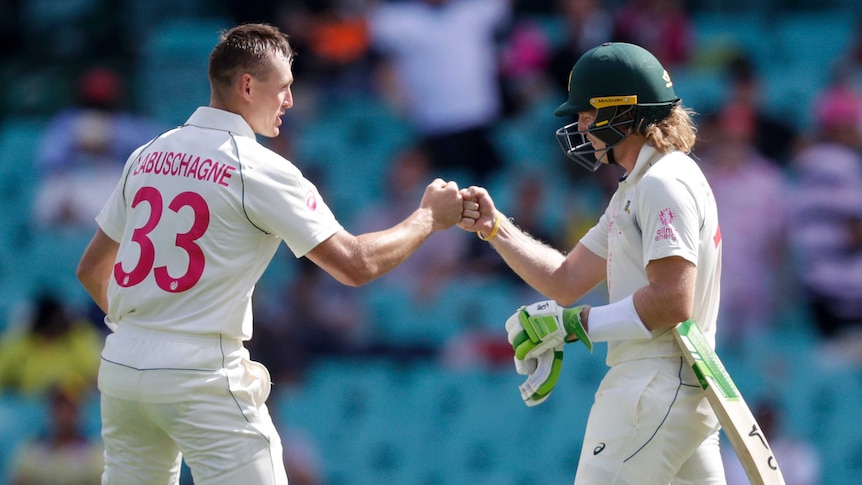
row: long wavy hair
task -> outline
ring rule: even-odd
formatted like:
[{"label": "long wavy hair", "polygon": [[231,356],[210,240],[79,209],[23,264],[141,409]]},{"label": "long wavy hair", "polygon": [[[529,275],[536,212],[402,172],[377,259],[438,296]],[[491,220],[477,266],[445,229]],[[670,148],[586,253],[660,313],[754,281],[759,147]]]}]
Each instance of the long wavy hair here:
[{"label": "long wavy hair", "polygon": [[648,125],[643,131],[647,141],[661,153],[666,153],[676,150],[689,154],[693,148],[697,137],[697,127],[694,121],[695,112],[691,109],[676,104],[672,109],[669,115],[660,121]]}]

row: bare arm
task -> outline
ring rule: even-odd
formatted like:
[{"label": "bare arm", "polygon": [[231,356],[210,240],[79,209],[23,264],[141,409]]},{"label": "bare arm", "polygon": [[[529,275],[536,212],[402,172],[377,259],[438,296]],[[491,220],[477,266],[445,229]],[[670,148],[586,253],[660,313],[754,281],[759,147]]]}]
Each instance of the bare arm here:
[{"label": "bare arm", "polygon": [[465,220],[458,227],[473,232],[479,232],[487,236],[491,231],[496,218],[500,217],[499,228],[495,236],[488,241],[512,270],[528,284],[539,292],[563,305],[570,305],[582,297],[606,278],[606,260],[579,244],[567,255],[528,235],[497,211],[489,194],[484,188],[471,187],[462,191],[465,197]]},{"label": "bare arm", "polygon": [[674,256],[651,261],[646,268],[646,272],[649,284],[635,292],[633,297],[636,310],[647,328],[651,330],[657,330],[672,327],[690,318],[693,310],[694,291],[696,280],[696,266],[682,257]]},{"label": "bare arm", "polygon": [[351,286],[360,286],[381,276],[403,262],[418,249],[433,232],[446,229],[462,220],[463,202],[456,183],[437,179],[427,187],[419,208],[399,224],[385,230],[355,236],[346,231],[340,231],[320,244],[307,254],[308,258],[343,284]]},{"label": "bare arm", "polygon": [[119,247],[119,243],[109,238],[102,230],[98,229],[86,249],[78,265],[76,275],[101,310],[107,314],[108,309],[107,290],[109,280]]}]

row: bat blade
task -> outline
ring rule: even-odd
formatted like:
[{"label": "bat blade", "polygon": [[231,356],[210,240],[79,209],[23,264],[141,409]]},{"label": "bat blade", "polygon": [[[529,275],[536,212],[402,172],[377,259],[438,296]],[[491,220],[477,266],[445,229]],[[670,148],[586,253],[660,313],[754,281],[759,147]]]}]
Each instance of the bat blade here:
[{"label": "bat blade", "polygon": [[730,442],[752,485],[785,485],[784,478],[765,436],[748,406],[719,358],[697,325],[692,319],[678,325],[673,332],[675,338],[682,349],[684,357],[696,374],[717,417],[727,438]]}]

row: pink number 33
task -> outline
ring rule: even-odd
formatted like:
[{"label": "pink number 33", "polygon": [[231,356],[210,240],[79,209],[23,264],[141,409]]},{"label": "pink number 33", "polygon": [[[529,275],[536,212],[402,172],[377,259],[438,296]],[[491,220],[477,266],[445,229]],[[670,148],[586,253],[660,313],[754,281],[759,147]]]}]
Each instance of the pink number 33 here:
[{"label": "pink number 33", "polygon": [[194,220],[188,232],[176,234],[175,245],[188,254],[188,265],[184,273],[176,278],[169,273],[167,266],[154,267],[156,249],[149,235],[158,225],[163,215],[163,199],[161,193],[154,187],[145,186],[139,189],[134,198],[131,207],[135,208],[142,202],[146,202],[150,207],[150,216],[144,225],[134,230],[130,240],[140,246],[140,256],[137,264],[129,272],[124,269],[122,262],[117,262],[114,266],[114,278],[120,287],[130,287],[141,283],[152,271],[158,287],[167,292],[176,293],[188,290],[200,280],[206,263],[203,250],[194,242],[204,235],[210,223],[210,211],[204,198],[195,192],[182,192],[171,201],[168,208],[177,214],[183,207],[190,207],[194,215]]}]

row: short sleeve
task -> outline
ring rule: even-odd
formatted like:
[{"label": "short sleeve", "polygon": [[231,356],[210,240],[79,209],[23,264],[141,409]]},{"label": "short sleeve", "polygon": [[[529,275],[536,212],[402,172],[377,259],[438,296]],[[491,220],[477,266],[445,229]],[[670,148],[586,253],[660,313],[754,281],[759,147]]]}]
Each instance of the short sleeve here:
[{"label": "short sleeve", "polygon": [[594,226],[581,238],[580,242],[589,250],[602,258],[607,259],[608,253],[608,235],[610,230],[609,225],[609,218],[607,210],[600,218],[598,223]]},{"label": "short sleeve", "polygon": [[699,244],[699,236],[701,221],[697,207],[697,202],[693,193],[681,180],[675,178],[646,176],[640,182],[638,219],[643,233],[643,260],[645,265],[651,261],[673,256],[679,256],[696,264]]},{"label": "short sleeve", "polygon": [[251,221],[263,230],[281,237],[297,258],[301,257],[320,243],[342,229],[331,210],[324,201],[315,185],[304,177],[298,169],[288,162],[282,164],[267,164],[243,171],[244,190],[243,205]]}]

